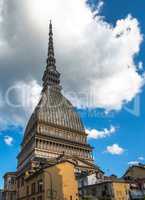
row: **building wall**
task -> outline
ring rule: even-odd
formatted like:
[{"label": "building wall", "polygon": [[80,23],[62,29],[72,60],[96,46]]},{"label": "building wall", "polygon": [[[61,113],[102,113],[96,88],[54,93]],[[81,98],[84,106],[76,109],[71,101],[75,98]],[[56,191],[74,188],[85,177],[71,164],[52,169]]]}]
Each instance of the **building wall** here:
[{"label": "building wall", "polygon": [[93,185],[89,185],[85,187],[80,189],[80,191],[81,199],[88,198],[92,199],[92,200],[96,199],[94,200],[101,200],[105,199],[108,200],[112,200],[113,193],[112,192],[112,186],[111,182],[101,182],[103,183]]},{"label": "building wall", "polygon": [[70,164],[72,163],[64,162],[66,163],[61,163],[45,170],[45,191],[47,191],[45,194],[45,199],[48,199],[48,195],[49,197],[51,193],[50,189],[52,184],[53,192],[52,190],[54,199],[65,200],[77,200],[78,198],[78,187],[74,172],[74,165]]},{"label": "building wall", "polygon": [[29,178],[27,176],[24,180],[24,181],[21,180],[19,184],[19,187],[17,189],[17,198],[20,199],[31,199],[35,198],[37,200],[39,196],[40,199],[44,199],[44,189],[43,187],[42,191],[38,191],[38,187],[40,180],[42,184],[44,181],[44,173],[38,173],[38,174],[36,173],[35,175]]},{"label": "building wall", "polygon": [[141,177],[141,179],[145,178],[145,167],[143,168],[144,167],[133,166],[135,167],[130,168],[126,174],[125,177],[130,177],[134,179],[140,179]]},{"label": "building wall", "polygon": [[90,197],[88,198],[95,200],[93,199],[102,200],[129,200],[129,184],[123,182],[107,181],[109,182],[104,182],[93,185],[90,185],[81,189],[80,191],[83,199],[83,197]]},{"label": "building wall", "polygon": [[16,189],[16,174],[14,173],[7,173],[4,177],[4,190],[13,191],[17,190]]},{"label": "building wall", "polygon": [[4,190],[3,194],[4,200],[16,200],[16,173],[12,172],[8,173],[7,172],[4,176]]},{"label": "building wall", "polygon": [[[18,187],[17,194],[17,196],[18,200],[22,199],[25,200],[46,200],[50,199],[67,200],[78,200],[78,187],[74,171],[75,170],[74,165],[68,162],[65,162],[49,167],[39,172],[25,178],[24,182],[22,186]],[[41,186],[41,190],[39,190],[40,188],[40,184]]]},{"label": "building wall", "polygon": [[113,182],[112,185],[112,189],[114,193],[114,200],[129,200],[129,184],[122,182]]},{"label": "building wall", "polygon": [[4,191],[0,189],[0,200],[3,200],[3,193]]},{"label": "building wall", "polygon": [[102,182],[104,180],[104,176],[103,172],[99,171],[94,172],[96,173],[93,172],[92,174],[88,175],[84,174],[84,176],[78,178],[78,182],[79,188],[81,188],[88,185],[93,185],[97,183]]},{"label": "building wall", "polygon": [[105,198],[107,200],[111,200],[112,194],[113,194],[112,191],[112,184],[110,182],[106,183],[105,182],[101,184],[98,184],[96,187],[96,197],[98,197],[98,199],[102,199]]}]

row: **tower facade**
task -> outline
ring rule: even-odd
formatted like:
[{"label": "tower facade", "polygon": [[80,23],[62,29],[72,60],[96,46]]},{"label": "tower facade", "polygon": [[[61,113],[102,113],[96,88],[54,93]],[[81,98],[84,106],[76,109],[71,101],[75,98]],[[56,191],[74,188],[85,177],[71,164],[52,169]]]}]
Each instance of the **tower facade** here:
[{"label": "tower facade", "polygon": [[43,77],[43,87],[40,100],[33,113],[30,118],[26,128],[23,140],[21,146],[21,150],[18,156],[18,165],[17,170],[18,176],[25,172],[29,167],[32,160],[39,159],[44,159],[48,161],[58,158],[64,155],[71,158],[77,158],[79,167],[79,161],[83,160],[87,163],[92,164],[92,147],[87,144],[87,135],[84,128],[83,124],[78,114],[69,100],[64,97],[61,92],[62,88],[60,84],[60,74],[57,70],[56,66],[56,62],[54,52],[53,39],[52,24],[50,21],[49,30],[49,35],[48,54],[46,66]]}]

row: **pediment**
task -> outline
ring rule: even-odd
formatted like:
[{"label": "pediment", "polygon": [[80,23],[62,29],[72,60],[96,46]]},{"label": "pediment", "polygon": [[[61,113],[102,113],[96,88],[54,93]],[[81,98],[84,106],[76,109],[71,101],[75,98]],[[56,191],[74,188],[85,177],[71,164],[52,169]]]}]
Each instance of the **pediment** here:
[{"label": "pediment", "polygon": [[61,160],[64,161],[65,160],[74,164],[77,169],[84,170],[94,171],[95,170],[101,171],[98,166],[94,165],[90,160],[90,162],[85,160],[78,157],[70,157],[63,155],[65,156],[61,157]]}]

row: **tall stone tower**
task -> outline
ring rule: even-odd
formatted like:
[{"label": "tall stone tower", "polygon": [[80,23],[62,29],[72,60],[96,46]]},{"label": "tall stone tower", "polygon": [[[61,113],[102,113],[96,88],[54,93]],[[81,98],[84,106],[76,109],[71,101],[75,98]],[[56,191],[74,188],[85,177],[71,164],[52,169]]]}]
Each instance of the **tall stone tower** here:
[{"label": "tall stone tower", "polygon": [[54,54],[53,39],[52,24],[50,21],[49,30],[49,36],[48,53],[46,69],[45,69],[43,77],[43,87],[42,91],[41,98],[32,115],[30,118],[26,128],[23,140],[21,146],[21,150],[18,156],[18,164],[17,171],[18,175],[24,173],[28,168],[30,162],[35,159],[44,159],[48,161],[64,156],[71,158],[76,158],[78,166],[82,169],[83,168],[82,164],[83,160],[85,162],[84,166],[92,165],[92,147],[87,144],[87,135],[81,120],[78,114],[75,110],[72,104],[62,95],[61,91],[60,78],[60,74],[56,68],[56,62]]}]

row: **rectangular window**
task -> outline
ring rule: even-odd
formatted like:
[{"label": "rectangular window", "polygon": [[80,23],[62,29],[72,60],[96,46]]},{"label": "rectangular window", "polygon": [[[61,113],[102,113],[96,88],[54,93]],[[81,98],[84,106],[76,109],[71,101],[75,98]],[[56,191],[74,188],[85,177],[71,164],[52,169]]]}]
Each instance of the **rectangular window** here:
[{"label": "rectangular window", "polygon": [[28,196],[29,194],[29,186],[27,186],[27,192],[26,190]]},{"label": "rectangular window", "polygon": [[24,186],[24,177],[22,177],[21,180],[21,186]]},{"label": "rectangular window", "polygon": [[17,186],[19,189],[20,185],[20,179],[18,179],[17,182]]},{"label": "rectangular window", "polygon": [[40,179],[37,183],[38,189],[38,193],[41,193],[43,190],[43,181],[41,180]]},{"label": "rectangular window", "polygon": [[42,196],[40,196],[36,199],[38,200],[42,200]]},{"label": "rectangular window", "polygon": [[36,189],[35,184],[36,183],[32,183],[31,188],[31,194],[34,194],[36,192],[35,187]]}]

